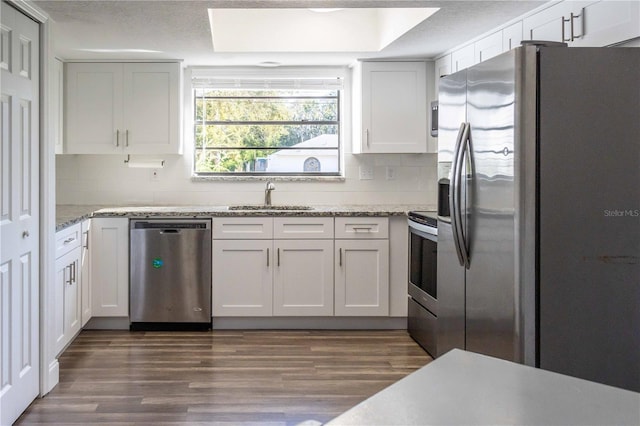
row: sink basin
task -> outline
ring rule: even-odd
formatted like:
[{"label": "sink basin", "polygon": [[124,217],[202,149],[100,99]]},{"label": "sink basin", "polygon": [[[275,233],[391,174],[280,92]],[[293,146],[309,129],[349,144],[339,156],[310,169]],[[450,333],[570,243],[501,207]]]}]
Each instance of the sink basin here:
[{"label": "sink basin", "polygon": [[314,208],[310,206],[290,205],[235,205],[231,206],[227,206],[229,210],[275,210],[279,211],[286,210],[311,210]]}]

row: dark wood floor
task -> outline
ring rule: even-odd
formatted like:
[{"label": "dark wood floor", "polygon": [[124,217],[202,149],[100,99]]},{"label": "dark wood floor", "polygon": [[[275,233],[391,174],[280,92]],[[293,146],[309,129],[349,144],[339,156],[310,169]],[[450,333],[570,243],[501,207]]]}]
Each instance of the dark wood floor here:
[{"label": "dark wood floor", "polygon": [[175,425],[220,424],[292,425],[309,420],[325,422],[431,361],[430,357],[403,331],[252,331],[162,332],[83,331],[60,358],[60,383],[49,395],[34,402],[18,421],[19,425],[42,424],[170,424]]}]

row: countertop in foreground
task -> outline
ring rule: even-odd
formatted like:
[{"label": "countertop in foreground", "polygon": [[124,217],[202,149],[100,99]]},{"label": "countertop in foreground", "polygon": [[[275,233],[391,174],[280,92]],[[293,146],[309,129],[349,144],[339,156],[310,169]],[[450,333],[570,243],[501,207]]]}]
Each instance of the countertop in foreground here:
[{"label": "countertop in foreground", "polygon": [[312,206],[312,210],[229,210],[228,206],[130,206],[120,207],[69,205],[58,205],[56,213],[56,232],[90,217],[127,217],[131,218],[162,217],[232,217],[271,216],[304,217],[346,216],[357,217],[386,216],[401,216],[412,210],[433,210],[432,206],[416,204],[417,205],[352,205],[330,206]]},{"label": "countertop in foreground", "polygon": [[404,426],[419,425],[634,425],[640,424],[640,393],[633,392],[461,350],[455,349],[446,354],[366,400],[329,422],[326,426],[347,425],[400,425]]}]

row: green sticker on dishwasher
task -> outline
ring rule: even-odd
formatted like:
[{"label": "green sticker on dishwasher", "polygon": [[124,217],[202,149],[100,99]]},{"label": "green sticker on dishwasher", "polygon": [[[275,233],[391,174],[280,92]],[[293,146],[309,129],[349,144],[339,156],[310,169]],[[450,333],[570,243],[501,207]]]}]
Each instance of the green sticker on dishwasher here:
[{"label": "green sticker on dishwasher", "polygon": [[158,269],[162,267],[164,263],[162,259],[158,258],[154,258],[152,262],[152,264],[153,268]]}]

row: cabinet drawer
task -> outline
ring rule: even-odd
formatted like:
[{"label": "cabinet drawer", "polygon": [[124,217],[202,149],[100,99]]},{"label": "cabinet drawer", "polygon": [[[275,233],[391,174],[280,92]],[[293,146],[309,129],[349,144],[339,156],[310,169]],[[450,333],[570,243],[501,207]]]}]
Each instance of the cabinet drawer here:
[{"label": "cabinet drawer", "polygon": [[284,218],[278,217],[274,219],[274,238],[279,239],[333,239],[334,235],[334,223],[333,218],[323,217],[300,217]]},{"label": "cabinet drawer", "polygon": [[388,239],[388,217],[335,217],[335,239]]},{"label": "cabinet drawer", "polygon": [[213,239],[273,239],[273,218],[267,217],[254,217],[250,218],[213,218]]},{"label": "cabinet drawer", "polygon": [[79,223],[60,231],[56,232],[55,255],[56,259],[74,249],[80,246],[81,242],[81,224]]}]

